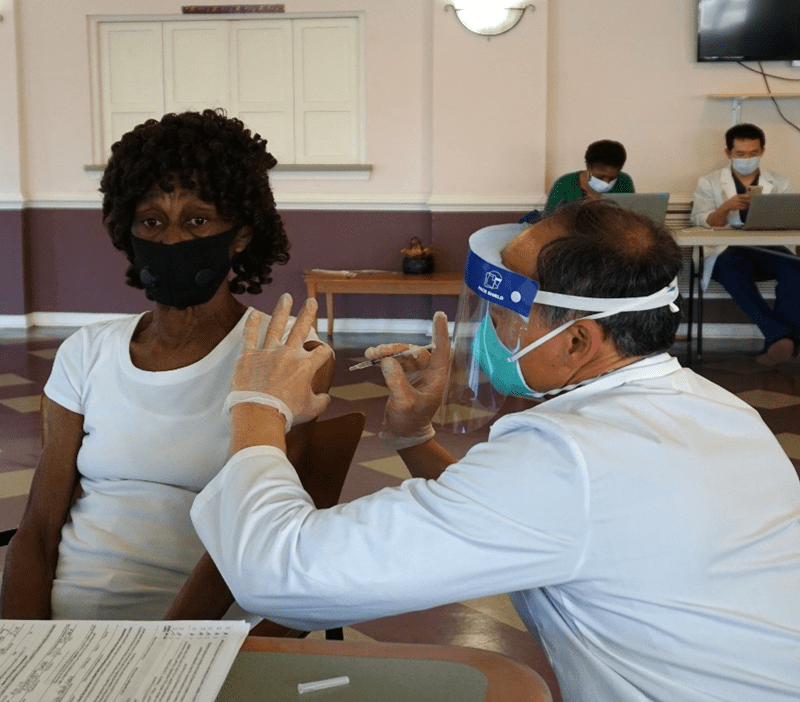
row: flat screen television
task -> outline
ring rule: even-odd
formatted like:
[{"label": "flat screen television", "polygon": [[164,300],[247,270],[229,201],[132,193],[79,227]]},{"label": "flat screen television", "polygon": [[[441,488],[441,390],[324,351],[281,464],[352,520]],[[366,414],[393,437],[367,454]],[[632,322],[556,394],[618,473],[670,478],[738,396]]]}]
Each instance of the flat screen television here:
[{"label": "flat screen television", "polygon": [[789,61],[800,60],[800,0],[698,0],[698,61]]}]

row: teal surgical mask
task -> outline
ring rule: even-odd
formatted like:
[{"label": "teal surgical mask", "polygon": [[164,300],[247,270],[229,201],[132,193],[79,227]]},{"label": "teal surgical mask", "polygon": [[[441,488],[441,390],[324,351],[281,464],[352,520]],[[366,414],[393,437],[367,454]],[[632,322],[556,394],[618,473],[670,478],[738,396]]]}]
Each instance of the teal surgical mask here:
[{"label": "teal surgical mask", "polygon": [[501,394],[541,399],[573,389],[578,385],[572,385],[547,391],[537,391],[529,387],[524,378],[519,359],[556,336],[580,319],[599,319],[623,312],[647,309],[668,305],[673,313],[679,311],[674,302],[678,295],[677,278],[670,285],[650,295],[637,298],[595,299],[540,291],[536,297],[546,304],[553,304],[558,306],[594,309],[601,308],[599,312],[565,322],[523,348],[508,349],[498,337],[489,312],[485,315],[478,328],[473,345],[473,352],[489,382]]},{"label": "teal surgical mask", "polygon": [[[536,387],[540,373],[533,377],[524,377],[522,368],[535,372],[537,357],[520,362],[523,356],[552,339],[580,319],[598,319],[620,313],[669,307],[673,312],[679,311],[674,302],[678,298],[677,280],[650,295],[630,298],[594,298],[549,292],[539,288],[538,282],[507,268],[502,262],[502,251],[528,226],[524,224],[489,225],[470,236],[468,258],[452,335],[451,353],[443,401],[435,423],[442,428],[459,433],[468,432],[486,424],[500,409],[505,397],[509,395],[535,399],[545,399],[573,389],[578,385],[555,388]],[[531,333],[531,315],[541,315],[542,311],[534,309],[534,304],[583,311],[582,316],[568,315],[572,318],[540,335],[541,325],[535,325],[535,333]],[[578,383],[594,382],[590,379]]]},{"label": "teal surgical mask", "polygon": [[492,387],[503,395],[526,397],[530,399],[542,400],[573,389],[591,380],[546,391],[537,391],[531,388],[524,379],[519,358],[546,342],[578,320],[569,321],[541,337],[523,349],[510,350],[499,338],[489,313],[487,313],[478,328],[473,344],[473,353]]},{"label": "teal surgical mask", "polygon": [[490,315],[487,313],[478,328],[473,344],[473,352],[490,383],[496,390],[504,395],[522,396],[537,399],[544,395],[530,388],[525,381],[521,369],[519,360],[511,361],[514,351],[508,349],[498,337]]}]

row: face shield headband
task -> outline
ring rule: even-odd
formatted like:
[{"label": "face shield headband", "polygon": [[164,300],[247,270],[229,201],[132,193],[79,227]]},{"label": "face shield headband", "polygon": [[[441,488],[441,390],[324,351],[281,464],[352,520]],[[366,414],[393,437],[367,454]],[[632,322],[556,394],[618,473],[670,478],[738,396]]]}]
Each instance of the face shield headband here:
[{"label": "face shield headband", "polygon": [[675,302],[679,294],[677,277],[667,286],[647,296],[620,298],[595,298],[548,292],[540,289],[536,281],[510,270],[502,262],[501,255],[505,247],[524,229],[516,225],[502,225],[498,227],[488,227],[478,231],[470,239],[470,250],[465,273],[465,284],[476,294],[490,303],[498,305],[519,314],[527,323],[533,303],[569,309],[584,310],[596,313],[566,322],[529,345],[517,351],[509,358],[510,362],[516,361],[531,350],[546,342],[580,319],[598,319],[620,313],[654,309],[668,305],[673,313],[680,311]]},{"label": "face shield headband", "polygon": [[[502,262],[501,253],[510,242],[529,225],[512,224],[487,227],[471,235],[469,243],[470,248],[454,331],[453,350],[446,394],[442,412],[443,416],[456,417],[457,421],[442,421],[443,428],[458,432],[469,431],[484,423],[498,411],[502,401],[495,395],[518,395],[539,399],[571,388],[563,388],[544,393],[535,391],[526,385],[518,362],[521,357],[553,338],[580,319],[598,319],[620,313],[654,309],[667,306],[674,312],[679,311],[675,301],[679,294],[676,278],[667,286],[647,296],[627,298],[590,298],[540,290],[537,282],[508,269]],[[495,305],[515,313],[520,319],[520,336],[525,331],[533,303],[593,313],[563,323],[527,346],[520,347],[520,338],[499,340],[489,314]],[[496,392],[488,393],[483,387],[488,382]],[[490,349],[486,348],[486,338],[491,338]],[[487,352],[494,356],[488,364]],[[472,421],[475,416],[482,417],[482,421]],[[500,358],[496,352],[505,351]]]},{"label": "face shield headband", "polygon": [[620,313],[655,309],[668,305],[672,313],[678,313],[679,309],[675,302],[679,294],[677,277],[669,285],[650,295],[630,298],[593,298],[546,292],[538,290],[534,298],[534,303],[569,309],[589,310],[597,313],[570,320],[564,323],[515,353],[509,358],[509,362],[514,362],[530,351],[554,337],[576,322],[582,319],[598,319]]}]

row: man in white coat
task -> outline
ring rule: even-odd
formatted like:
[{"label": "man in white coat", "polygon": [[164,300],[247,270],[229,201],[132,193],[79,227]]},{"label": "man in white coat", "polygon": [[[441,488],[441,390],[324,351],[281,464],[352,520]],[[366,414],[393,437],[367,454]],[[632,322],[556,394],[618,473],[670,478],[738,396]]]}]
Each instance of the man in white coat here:
[{"label": "man in white coat", "polygon": [[[757,325],[765,338],[765,348],[756,360],[763,365],[777,365],[796,355],[800,344],[800,259],[786,258],[791,252],[785,247],[722,247],[711,247],[706,258],[702,284],[705,290],[711,277],[722,284],[736,303]],[[731,164],[700,178],[695,192],[691,220],[695,226],[721,227],[726,226],[741,227],[745,223],[753,191],[765,194],[791,192],[788,179],[759,168],[765,149],[765,134],[758,126],[744,123],[735,125],[726,132],[726,156],[731,160]],[[775,307],[769,307],[754,282],[759,279],[775,279],[777,283]]]},{"label": "man in white coat", "polygon": [[[367,357],[379,357],[389,392],[381,438],[398,451],[413,477],[399,485],[326,510],[316,510],[285,455],[284,432],[293,415],[321,412],[327,401],[310,390],[310,377],[327,356],[322,347],[307,353],[301,344],[316,314],[316,303],[307,301],[284,345],[280,342],[292,301],[279,301],[261,349],[257,327],[249,324],[231,395],[232,447],[227,465],[196,499],[191,514],[196,530],[241,606],[299,630],[317,630],[504,592],[551,659],[564,701],[796,702],[800,697],[800,483],[793,466],[757,412],[735,396],[678,364],[668,353],[680,320],[676,303],[681,253],[668,231],[649,220],[601,201],[567,206],[522,233],[517,225],[491,226],[472,235],[464,296],[470,304],[460,304],[452,356],[467,361],[473,372],[447,373],[450,345],[445,315],[434,315],[434,351],[398,359],[384,357],[404,348],[394,344],[368,349]],[[431,423],[449,378],[465,384],[480,372],[502,392],[547,399],[538,406],[497,419],[488,438],[458,460],[437,443]]]}]

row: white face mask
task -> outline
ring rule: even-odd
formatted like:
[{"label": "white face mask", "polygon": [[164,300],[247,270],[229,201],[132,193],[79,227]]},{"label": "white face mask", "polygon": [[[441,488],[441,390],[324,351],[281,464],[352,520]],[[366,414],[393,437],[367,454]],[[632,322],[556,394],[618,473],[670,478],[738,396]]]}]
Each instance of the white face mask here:
[{"label": "white face mask", "polygon": [[592,190],[598,193],[606,193],[611,190],[617,181],[616,178],[609,182],[604,181],[595,177],[588,171],[589,177],[588,183]]},{"label": "white face mask", "polygon": [[733,169],[742,175],[749,175],[755,172],[759,168],[761,157],[755,156],[757,157],[745,158],[735,158],[731,159]]}]

